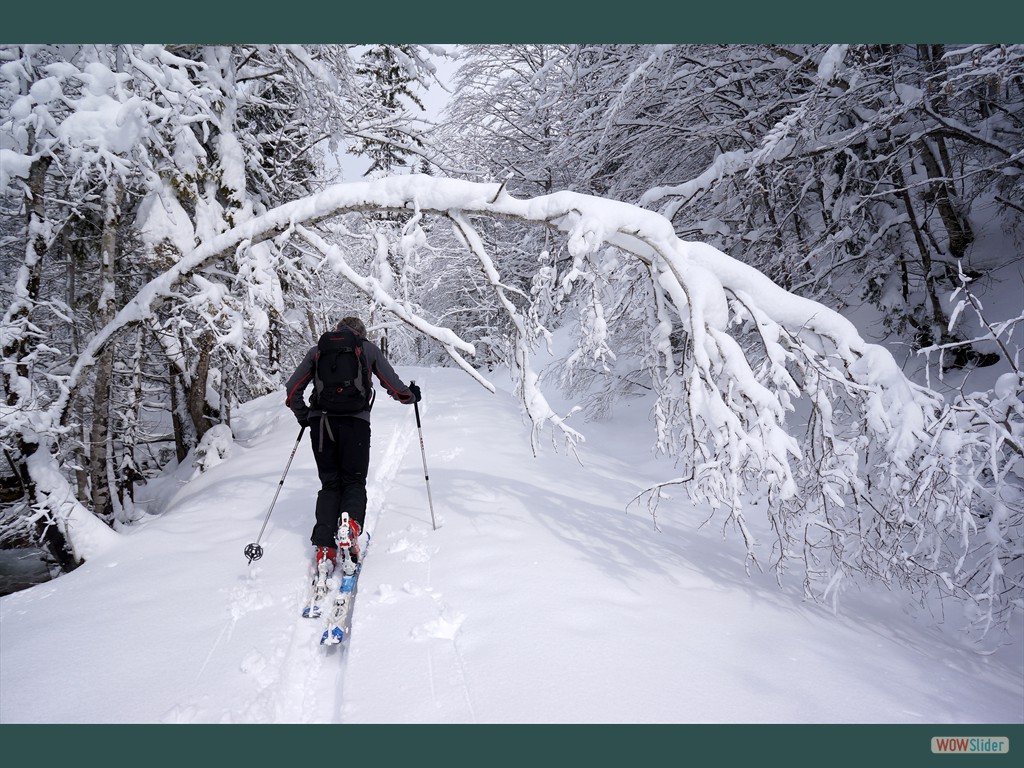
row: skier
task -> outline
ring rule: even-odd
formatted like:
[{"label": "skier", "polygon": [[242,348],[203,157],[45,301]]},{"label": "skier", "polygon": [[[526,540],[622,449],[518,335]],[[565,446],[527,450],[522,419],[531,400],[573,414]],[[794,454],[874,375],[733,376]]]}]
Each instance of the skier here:
[{"label": "skier", "polygon": [[[310,427],[312,446],[321,486],[315,506],[315,521],[310,540],[314,547],[317,570],[323,572],[322,562],[332,571],[338,554],[337,543],[351,541],[350,552],[353,564],[359,561],[358,537],[365,523],[367,497],[366,488],[370,455],[370,415],[374,394],[370,374],[375,374],[389,396],[405,405],[421,401],[421,391],[415,384],[407,385],[401,380],[380,348],[366,338],[365,325],[356,317],[349,316],[342,319],[333,331],[324,334],[316,346],[309,349],[286,383],[287,405],[292,411],[300,425]],[[324,384],[322,379],[329,378],[331,366],[326,363],[331,339],[347,339],[346,353],[353,345],[359,350],[355,358],[361,367],[351,380]],[[341,392],[343,383],[352,393],[352,404],[334,405],[330,399],[334,392]],[[347,511],[351,531],[339,531],[339,522]],[[312,382],[315,386],[307,406],[303,393]]]}]

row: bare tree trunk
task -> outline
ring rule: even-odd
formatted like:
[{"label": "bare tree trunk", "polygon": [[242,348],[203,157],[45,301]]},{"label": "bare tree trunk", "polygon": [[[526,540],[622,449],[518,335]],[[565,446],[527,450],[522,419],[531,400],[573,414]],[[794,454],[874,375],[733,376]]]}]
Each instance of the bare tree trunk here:
[{"label": "bare tree trunk", "polygon": [[97,361],[96,374],[93,391],[92,420],[89,438],[89,461],[90,495],[94,513],[110,522],[113,512],[107,478],[111,378],[113,363],[113,353],[108,348]]},{"label": "bare tree trunk", "polygon": [[[93,512],[109,522],[113,519],[113,506],[108,458],[111,454],[109,443],[111,439],[110,426],[110,408],[113,377],[114,347],[113,343],[106,345],[96,364],[93,394],[93,419],[90,433],[89,468]],[[107,189],[100,250],[101,294],[97,308],[97,315],[101,326],[110,322],[116,312],[115,289],[115,278],[118,244],[117,231],[123,187],[116,182]]]},{"label": "bare tree trunk", "polygon": [[129,518],[133,517],[132,510],[134,503],[134,488],[136,483],[144,478],[139,470],[138,459],[136,453],[143,410],[143,335],[140,329],[136,334],[135,350],[131,360],[131,400],[124,409],[124,423],[120,425],[119,432],[121,436],[122,456],[116,471],[116,488],[119,502]]},{"label": "bare tree trunk", "polygon": [[176,451],[176,458],[179,463],[183,461],[187,455],[190,441],[185,434],[186,420],[182,418],[182,412],[180,391],[181,373],[171,360],[168,365],[172,424]]},{"label": "bare tree trunk", "polygon": [[[916,142],[918,152],[928,176],[932,180],[931,193],[940,217],[947,232],[950,254],[957,259],[963,258],[974,237],[973,231],[964,217],[960,215],[955,206],[956,193],[951,182],[952,163],[945,140],[939,135]],[[918,45],[918,55],[924,64],[924,71],[928,78],[925,85],[930,107],[941,114],[947,114],[949,110],[945,93],[933,78],[937,75],[945,72],[944,45]]]},{"label": "bare tree trunk", "polygon": [[[76,447],[75,452],[74,471],[78,498],[88,498],[89,476],[87,469],[88,460],[85,456],[84,447],[89,443],[87,421],[83,399],[77,398],[74,406],[76,414],[75,421],[80,427],[81,446]],[[74,312],[79,304],[78,292],[78,265],[79,249],[76,240],[70,237],[66,230],[62,234],[62,252],[66,260],[66,289],[65,302]],[[81,337],[78,323],[70,323],[72,354],[77,358],[81,349]]]},{"label": "bare tree trunk", "polygon": [[196,440],[199,441],[212,426],[219,416],[218,411],[209,403],[206,395],[208,384],[213,341],[213,333],[205,330],[197,341],[199,356],[195,372],[190,386],[187,391],[187,409],[195,430]]},{"label": "bare tree trunk", "polygon": [[32,309],[40,294],[42,266],[48,246],[46,217],[43,196],[46,177],[52,158],[42,157],[31,164],[27,185],[28,191],[26,202],[27,219],[26,228],[31,237],[27,243],[24,270],[26,278],[22,295],[15,298],[9,315],[5,319],[9,325],[18,329],[5,340],[3,351],[4,361],[15,361],[13,375],[4,368],[3,377],[6,403],[11,406],[17,405],[20,395],[19,388],[14,385],[14,378],[27,379],[29,375],[28,366],[23,362],[28,353],[29,345],[29,319]]},{"label": "bare tree trunk", "polygon": [[958,260],[964,257],[967,247],[975,240],[970,225],[956,211],[952,200],[953,194],[949,181],[948,152],[944,149],[944,141],[940,137],[934,140],[939,144],[939,154],[946,159],[940,166],[940,159],[936,155],[930,142],[922,141],[918,143],[918,152],[929,177],[932,181],[932,195],[940,217],[947,232],[950,254]]},{"label": "bare tree trunk", "polygon": [[[44,197],[45,182],[52,158],[44,155],[31,164],[27,181],[26,210],[26,230],[29,235],[18,293],[4,319],[10,333],[4,344],[3,351],[4,366],[0,368],[6,404],[17,409],[27,388],[20,385],[28,381],[29,369],[25,361],[30,349],[30,318],[33,307],[39,298],[43,263],[49,245],[48,240],[51,228],[46,216]],[[76,565],[64,534],[46,518],[40,518],[34,525],[40,542],[64,571],[71,571]],[[39,449],[38,443],[27,441],[20,431],[13,439],[15,454],[9,457],[30,499],[35,499],[36,487],[25,461]]]},{"label": "bare tree trunk", "polygon": [[271,373],[275,375],[280,372],[282,361],[281,357],[282,341],[282,326],[280,317],[277,312],[273,311],[269,313],[268,346],[268,367]]},{"label": "bare tree trunk", "polygon": [[919,328],[919,332],[922,342],[927,335],[927,342],[921,346],[931,343],[942,343],[948,322],[936,288],[936,282],[931,253],[917,218],[913,200],[907,188],[902,170],[897,165],[892,173],[900,197],[904,204],[910,227],[917,245],[922,267],[922,273],[927,301],[926,311],[930,311],[929,329]]},{"label": "bare tree trunk", "polygon": [[311,339],[316,340],[320,334],[317,329],[317,325],[316,318],[307,304],[306,311],[306,317]]}]

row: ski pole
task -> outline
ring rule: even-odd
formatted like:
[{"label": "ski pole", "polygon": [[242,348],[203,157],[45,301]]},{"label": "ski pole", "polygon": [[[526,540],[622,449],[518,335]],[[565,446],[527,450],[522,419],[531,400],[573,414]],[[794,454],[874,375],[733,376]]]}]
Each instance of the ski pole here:
[{"label": "ski pole", "polygon": [[[418,402],[414,402],[415,413],[421,451],[427,493],[432,522],[433,529],[436,530],[437,526],[432,503],[425,452]],[[409,383],[415,385],[414,380]]]},{"label": "ski pole", "polygon": [[258,536],[256,542],[248,544],[245,548],[244,553],[248,560],[249,566],[255,560],[260,559],[263,555],[263,549],[258,543],[262,536],[268,522],[273,509],[290,467],[307,426],[302,426],[298,437],[292,450],[280,481],[274,495]]}]

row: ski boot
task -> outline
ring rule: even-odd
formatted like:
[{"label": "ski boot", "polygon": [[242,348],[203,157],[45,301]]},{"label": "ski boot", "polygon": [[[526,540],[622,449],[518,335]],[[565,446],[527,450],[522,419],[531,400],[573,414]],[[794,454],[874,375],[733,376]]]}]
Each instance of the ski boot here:
[{"label": "ski boot", "polygon": [[303,616],[307,618],[316,618],[320,616],[328,593],[332,586],[332,576],[335,569],[338,553],[335,547],[322,547],[316,547],[314,570],[311,587],[311,595],[303,611]]},{"label": "ski boot", "polygon": [[351,576],[355,574],[360,560],[360,550],[358,539],[360,532],[360,526],[356,521],[352,520],[347,512],[342,514],[338,532],[337,545],[337,561],[341,568],[344,576]]}]

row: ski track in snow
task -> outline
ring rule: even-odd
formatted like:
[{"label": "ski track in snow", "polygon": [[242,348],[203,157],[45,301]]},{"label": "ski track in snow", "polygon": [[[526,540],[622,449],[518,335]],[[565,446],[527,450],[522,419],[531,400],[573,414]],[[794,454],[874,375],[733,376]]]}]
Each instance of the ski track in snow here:
[{"label": "ski track in snow", "polygon": [[[390,585],[380,583],[375,594],[364,593],[363,604],[386,604],[405,599],[421,599],[427,601],[436,617],[415,625],[408,632],[412,640],[425,643],[427,652],[427,666],[432,698],[437,708],[451,707],[452,696],[464,702],[470,721],[477,722],[463,660],[457,644],[457,633],[465,616],[447,604],[431,585],[431,564],[439,548],[422,541],[433,530],[419,525],[396,531],[380,524],[387,516],[385,501],[404,458],[413,444],[420,445],[413,418],[402,422],[404,427],[395,431],[379,470],[382,480],[373,484],[373,492],[368,499],[368,524],[373,520],[373,529],[381,542],[377,544],[388,555],[398,556],[413,569],[420,572],[418,578],[405,581],[398,596]],[[347,722],[344,696],[339,695],[336,722]],[[357,601],[353,622],[353,642],[359,643],[359,601]],[[451,461],[453,455],[441,455],[442,462]],[[422,467],[417,456],[417,471]],[[401,505],[396,498],[391,503]],[[438,526],[444,522],[438,517]]]},{"label": "ski track in snow", "polygon": [[[300,611],[308,596],[305,582],[296,586],[291,579],[282,580],[270,565],[251,564],[241,584],[223,590],[227,618],[194,676],[196,683],[228,656],[237,655],[238,672],[250,680],[253,694],[233,708],[211,711],[204,696],[172,705],[159,719],[162,723],[280,724],[341,722],[348,641],[341,645],[321,646],[318,641],[325,627],[324,621],[304,619]],[[390,428],[391,435],[383,451],[375,458],[367,488],[367,532],[372,535],[380,525],[387,497],[415,439],[415,423],[409,414],[400,412],[380,418],[378,433]],[[231,641],[266,626],[281,626],[250,615],[263,611],[287,612],[291,619],[288,630],[264,637],[247,650]],[[309,494],[314,496],[317,487],[314,470]],[[430,554],[421,548],[417,550],[428,559]],[[273,537],[268,531],[268,548]],[[353,618],[359,613],[357,604]]]},{"label": "ski track in snow", "polygon": [[[305,586],[292,592],[287,601],[295,616],[293,628],[289,636],[279,640],[269,659],[254,650],[243,663],[243,671],[253,675],[259,689],[252,702],[237,714],[238,721],[256,723],[324,723],[337,722],[341,715],[348,641],[341,645],[321,646],[318,640],[325,626],[323,621],[306,619],[299,615],[307,594]],[[367,532],[372,535],[379,525],[386,497],[402,465],[414,436],[414,423],[400,418],[395,419],[389,443],[377,459],[367,491]],[[233,602],[232,610],[249,610],[245,606],[254,599],[247,595]],[[271,599],[267,594],[260,594],[255,599]],[[233,720],[232,713],[226,713],[227,720]]]},{"label": "ski track in snow", "polygon": [[[363,581],[361,585],[363,592],[357,607],[362,613],[367,631],[361,633],[356,618],[351,653],[357,660],[362,652],[369,656],[384,654],[392,659],[396,685],[402,686],[403,696],[414,700],[419,695],[426,702],[417,718],[425,713],[444,713],[442,721],[478,724],[479,720],[465,659],[460,647],[460,629],[466,617],[463,612],[449,603],[433,584],[434,558],[440,550],[433,527],[418,521],[398,529],[395,524],[378,526],[376,558],[393,558],[402,564],[382,569],[386,572],[402,574],[400,585]],[[366,674],[355,675],[354,703],[342,700],[338,722],[357,722],[367,715],[360,707],[367,681]],[[427,511],[423,490],[395,486],[389,504],[395,511],[406,512],[408,503],[422,503],[422,513]],[[462,452],[462,448],[440,449],[432,444],[434,458],[443,465],[449,463]],[[459,421],[458,408],[443,406],[439,421]],[[388,642],[386,649],[361,639],[370,635]],[[370,626],[379,620],[389,627],[381,638],[379,626]],[[436,516],[438,529],[443,528],[443,515]],[[422,469],[417,455],[416,470]],[[401,659],[395,654],[401,648]]]},{"label": "ski track in snow", "polygon": [[[436,709],[459,707],[459,700],[465,705],[465,719],[474,724],[478,722],[463,657],[458,644],[458,632],[466,616],[451,607],[431,585],[431,560],[427,547],[419,544],[409,546],[407,538],[403,537],[392,552],[408,551],[405,561],[413,563],[423,563],[426,571],[424,579],[427,586],[419,587],[413,582],[406,582],[403,586],[403,592],[414,598],[426,597],[431,601],[438,617],[414,625],[408,634],[413,641],[425,644],[427,665],[431,696]],[[449,643],[436,643],[436,639]]]},{"label": "ski track in snow", "polygon": [[[666,518],[663,530],[653,530],[645,516],[622,514],[616,500],[629,500],[648,468],[626,421],[590,427],[598,435],[584,475],[570,456],[524,460],[515,403],[463,387],[441,372],[425,436],[438,522],[432,529],[412,407],[386,408],[376,415],[366,525],[372,537],[352,619],[353,635],[341,646],[319,646],[324,623],[300,617],[307,590],[313,501],[319,484],[307,440],[296,460],[266,533],[259,526],[282,470],[282,446],[291,447],[293,425],[267,402],[253,405],[253,422],[240,421],[237,454],[226,468],[216,467],[167,494],[158,516],[143,521],[117,552],[60,580],[5,597],[2,716],[18,722],[132,722],[254,724],[589,722],[970,723],[1020,721],[1021,664],[998,648],[982,659],[935,629],[922,634],[899,594],[868,589],[835,618],[802,604],[797,590],[780,591],[770,580],[743,574],[732,554],[693,530],[706,511],[695,508],[692,519]],[[55,657],[49,647],[53,623],[68,616],[90,630]],[[257,528],[267,556],[246,565],[240,551]],[[109,578],[113,568],[124,568],[125,579]],[[160,604],[149,598],[148,588],[160,590]],[[61,697],[38,695],[60,687]],[[164,483],[177,484],[185,469]]]}]

